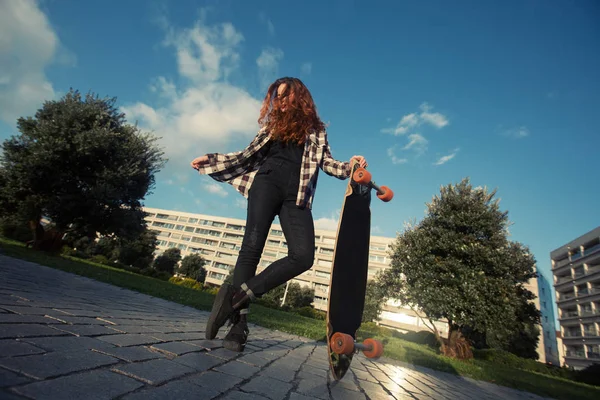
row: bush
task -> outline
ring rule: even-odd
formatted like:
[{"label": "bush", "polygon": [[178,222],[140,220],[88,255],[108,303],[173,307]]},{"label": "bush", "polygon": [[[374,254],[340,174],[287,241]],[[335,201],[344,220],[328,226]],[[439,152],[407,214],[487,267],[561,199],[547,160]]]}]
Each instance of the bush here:
[{"label": "bush", "polygon": [[74,249],[67,245],[64,245],[61,250],[61,255],[70,256],[70,257],[74,257],[76,256],[76,252]]},{"label": "bush", "polygon": [[535,372],[550,376],[560,377],[571,380],[575,380],[576,377],[574,372],[567,368],[563,368],[546,364],[530,359],[521,358],[513,354],[503,350],[495,349],[486,349],[478,350],[476,349],[473,351],[475,359],[486,361],[490,363],[502,365],[517,369]]},{"label": "bush", "polygon": [[33,235],[27,223],[28,222],[19,223],[12,219],[8,218],[3,218],[0,222],[0,235],[10,239],[25,243],[26,242],[33,239]]},{"label": "bush", "polygon": [[308,306],[307,306],[291,310],[294,313],[302,316],[311,318],[319,320],[325,320],[326,318],[326,312],[314,309],[315,308]]},{"label": "bush", "polygon": [[180,286],[186,287],[197,290],[201,290],[203,287],[203,285],[194,279],[177,277],[174,276],[169,279],[169,282],[173,283]]},{"label": "bush", "polygon": [[596,386],[600,386],[600,364],[595,363],[575,373],[575,379],[576,381]]},{"label": "bush", "polygon": [[111,266],[112,264],[105,255],[98,254],[91,257],[90,260],[91,261],[99,264]]},{"label": "bush", "polygon": [[155,278],[162,280],[167,281],[173,276],[167,272],[163,271],[159,271],[153,268],[149,267],[148,267],[141,270],[140,273],[143,275]]},{"label": "bush", "polygon": [[408,341],[419,344],[426,345],[434,349],[439,350],[440,344],[436,338],[434,333],[430,331],[423,330],[417,332],[395,333],[394,336],[402,339]]},{"label": "bush", "polygon": [[208,287],[203,291],[206,291],[208,293],[216,296],[217,293],[219,289],[219,287]]}]

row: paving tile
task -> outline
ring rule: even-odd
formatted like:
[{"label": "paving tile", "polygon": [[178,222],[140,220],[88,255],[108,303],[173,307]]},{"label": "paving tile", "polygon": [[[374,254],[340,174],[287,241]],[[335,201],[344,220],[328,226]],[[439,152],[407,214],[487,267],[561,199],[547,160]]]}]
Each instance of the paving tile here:
[{"label": "paving tile", "polygon": [[250,377],[260,371],[260,368],[253,366],[237,361],[231,361],[219,366],[214,368],[214,370],[245,379]]},{"label": "paving tile", "polygon": [[116,334],[120,334],[120,332],[105,326],[99,325],[78,325],[63,324],[59,325],[54,325],[53,328],[57,329],[76,336],[90,336],[88,337],[107,335]]},{"label": "paving tile", "polygon": [[22,341],[18,339],[4,339],[0,341],[0,356],[5,357],[11,357],[16,356],[38,354],[45,353],[46,351],[38,347],[32,345],[28,343]]},{"label": "paving tile", "polygon": [[187,353],[205,351],[204,349],[194,345],[181,342],[168,342],[166,343],[160,343],[152,345],[151,348],[166,354],[168,356],[172,357],[182,355]]},{"label": "paving tile", "polygon": [[222,400],[261,400],[265,399],[265,397],[259,395],[241,392],[242,391],[233,391],[228,393],[225,397],[222,397]]},{"label": "paving tile", "polygon": [[136,363],[126,364],[115,366],[111,370],[142,381],[152,385],[156,385],[196,371],[191,368],[171,361],[166,359],[157,359]]},{"label": "paving tile", "polygon": [[33,355],[0,359],[0,366],[13,371],[18,372],[37,379],[44,379],[65,374],[99,367],[117,363],[117,359],[112,357],[87,350],[82,351],[62,352],[54,352],[37,355]]},{"label": "paving tile", "polygon": [[164,354],[152,351],[148,348],[144,346],[132,346],[130,347],[121,347],[105,348],[96,350],[97,352],[111,356],[128,362],[132,362],[143,361],[151,359],[165,358]]},{"label": "paving tile", "polygon": [[0,388],[8,387],[22,384],[33,380],[27,377],[5,369],[0,367]]},{"label": "paving tile", "polygon": [[267,376],[260,376],[260,375],[253,378],[246,384],[240,387],[244,392],[250,392],[261,395],[273,400],[282,400],[286,397],[288,392],[293,388],[293,385]]},{"label": "paving tile", "polygon": [[109,400],[142,387],[143,383],[122,375],[106,370],[97,370],[93,371],[81,373],[34,383],[17,388],[18,393],[22,394],[29,397],[42,400],[69,399],[74,399],[85,398],[85,400]]},{"label": "paving tile", "polygon": [[20,340],[29,343],[37,347],[50,351],[71,351],[89,349],[102,349],[113,348],[114,345],[92,338],[87,337],[69,336],[63,337],[51,337],[29,338],[24,338]]},{"label": "paving tile", "polygon": [[189,400],[209,400],[219,396],[220,392],[211,388],[201,387],[194,384],[188,381],[181,381],[173,381],[159,387],[148,387],[134,393],[129,394],[123,397],[123,400],[162,400],[166,399]]},{"label": "paving tile", "polygon": [[141,334],[120,334],[116,335],[99,336],[95,338],[117,346],[123,347],[141,345],[148,344],[152,344],[161,342],[160,340],[147,335]]},{"label": "paving tile", "polygon": [[193,376],[187,379],[192,383],[196,385],[213,389],[223,393],[227,391],[240,383],[244,378],[233,376],[219,372],[215,371],[208,371],[201,374]]},{"label": "paving tile", "polygon": [[189,353],[173,359],[173,361],[179,364],[190,367],[198,371],[205,371],[217,365],[225,362],[225,360],[209,355],[205,353]]},{"label": "paving tile", "polygon": [[68,335],[68,333],[54,329],[48,326],[39,324],[0,324],[0,339],[11,338],[36,337],[43,336],[51,336]]}]

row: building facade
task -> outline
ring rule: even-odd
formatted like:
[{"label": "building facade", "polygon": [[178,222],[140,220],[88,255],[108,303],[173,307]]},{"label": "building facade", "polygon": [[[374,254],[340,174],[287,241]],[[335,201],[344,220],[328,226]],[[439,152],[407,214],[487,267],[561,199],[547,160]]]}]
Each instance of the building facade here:
[{"label": "building facade", "polygon": [[600,337],[599,333],[600,323],[600,226],[551,252],[552,270],[556,294],[558,317],[561,328],[560,337],[563,347],[565,364],[576,369],[581,369],[594,363],[600,363]]},{"label": "building facade", "polygon": [[545,362],[558,366],[563,365],[564,361],[559,353],[559,349],[557,340],[554,307],[555,302],[554,295],[554,291],[548,280],[542,274],[538,274],[538,279],[537,279],[539,303],[538,307],[541,312],[541,335],[540,342],[543,338],[544,344],[542,348],[545,356]]}]

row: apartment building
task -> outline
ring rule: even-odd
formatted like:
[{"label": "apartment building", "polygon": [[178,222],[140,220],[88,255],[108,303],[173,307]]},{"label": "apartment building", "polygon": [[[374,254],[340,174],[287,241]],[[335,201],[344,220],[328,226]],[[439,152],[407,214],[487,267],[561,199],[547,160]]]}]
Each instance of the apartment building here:
[{"label": "apartment building", "polygon": [[565,364],[576,369],[581,369],[593,363],[600,363],[600,337],[599,333],[600,323],[600,226],[551,252],[551,262],[557,301],[558,316],[561,329],[560,336],[564,350],[564,358]]},{"label": "apartment building", "polygon": [[[146,220],[150,229],[155,230],[158,235],[157,254],[169,248],[175,247],[180,249],[182,256],[195,253],[201,254],[208,263],[204,266],[207,271],[206,283],[220,285],[234,267],[241,245],[245,228],[245,220],[151,208],[143,208],[147,215]],[[313,288],[315,292],[314,308],[326,311],[327,305],[336,231],[315,229],[315,259],[313,267],[293,280],[301,285]],[[417,331],[427,329],[421,320],[412,310],[394,301],[389,301],[384,307],[379,324],[403,331]],[[287,255],[287,245],[280,225],[273,223],[256,273],[263,271],[271,263]],[[368,276],[373,279],[378,272],[389,266],[390,262],[388,253],[389,247],[396,239],[371,235]],[[443,335],[447,335],[447,325],[445,321],[435,321],[436,325]]]},{"label": "apartment building", "polygon": [[543,350],[545,362],[558,366],[565,364],[559,352],[556,330],[554,307],[555,302],[554,295],[554,291],[547,278],[543,274],[538,274],[537,284],[538,288],[537,296],[539,297],[537,304],[538,308],[541,312],[541,331],[540,346]]}]

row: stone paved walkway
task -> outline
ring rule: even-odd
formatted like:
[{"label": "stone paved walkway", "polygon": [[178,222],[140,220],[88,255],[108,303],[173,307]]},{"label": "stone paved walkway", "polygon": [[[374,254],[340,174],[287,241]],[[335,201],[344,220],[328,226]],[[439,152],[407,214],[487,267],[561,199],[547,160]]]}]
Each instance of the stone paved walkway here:
[{"label": "stone paved walkway", "polygon": [[0,255],[0,399],[174,399],[221,399],[236,400],[269,399],[275,400],[344,399],[538,399],[541,397],[491,384],[403,364],[383,358],[373,362],[360,355],[355,358],[348,374],[339,382],[332,381],[329,374],[325,345],[305,338],[252,326],[246,351],[240,354],[223,349],[220,340],[204,341],[204,331],[208,313],[50,268]]}]

